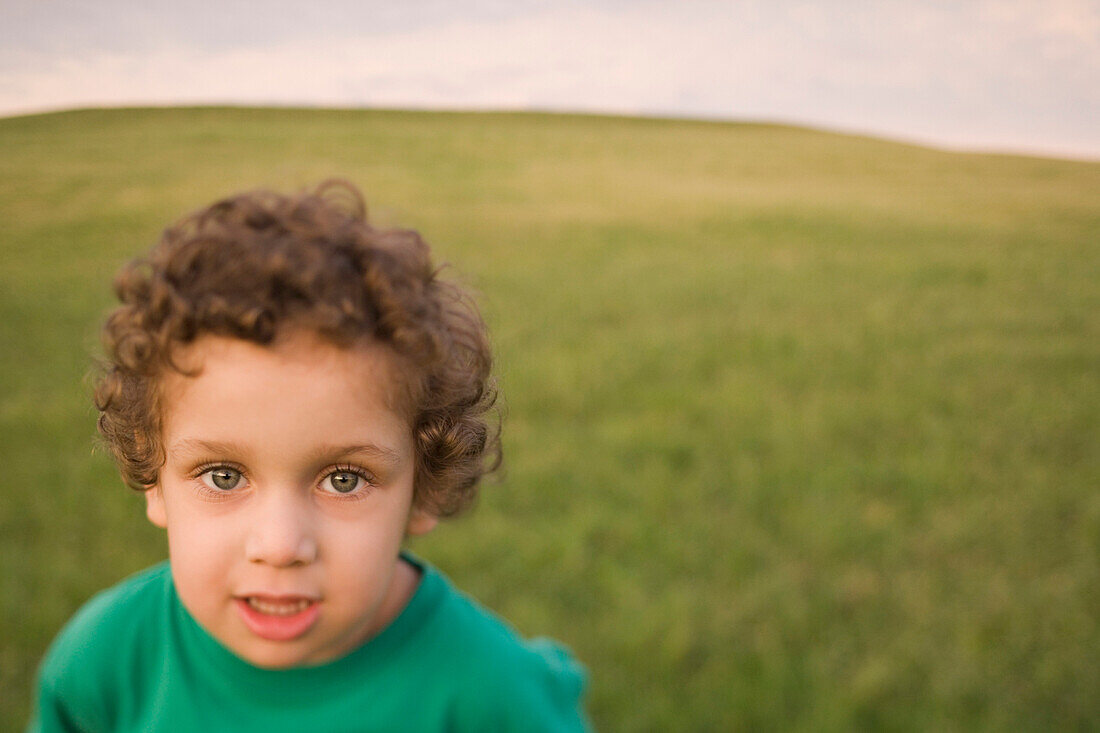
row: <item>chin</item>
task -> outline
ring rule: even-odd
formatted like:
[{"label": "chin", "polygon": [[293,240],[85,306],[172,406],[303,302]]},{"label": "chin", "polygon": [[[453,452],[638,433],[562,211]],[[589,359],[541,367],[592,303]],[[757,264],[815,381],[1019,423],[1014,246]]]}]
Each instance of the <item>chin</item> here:
[{"label": "chin", "polygon": [[234,653],[239,657],[250,664],[257,667],[270,670],[282,670],[311,665],[306,660],[304,654],[299,650],[284,648],[262,649],[251,648],[247,649],[234,649]]}]

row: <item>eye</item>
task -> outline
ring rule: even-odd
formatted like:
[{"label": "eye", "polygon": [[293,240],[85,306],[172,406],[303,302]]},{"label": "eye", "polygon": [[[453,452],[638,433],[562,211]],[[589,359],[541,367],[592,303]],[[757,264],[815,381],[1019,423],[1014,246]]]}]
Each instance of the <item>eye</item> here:
[{"label": "eye", "polygon": [[201,474],[201,478],[208,487],[221,491],[228,491],[244,486],[244,478],[240,471],[231,467],[225,466],[220,466],[208,470]]},{"label": "eye", "polygon": [[322,490],[329,492],[341,494],[349,494],[364,486],[367,482],[366,478],[360,473],[356,471],[347,469],[338,469],[326,475],[322,480],[320,485]]}]

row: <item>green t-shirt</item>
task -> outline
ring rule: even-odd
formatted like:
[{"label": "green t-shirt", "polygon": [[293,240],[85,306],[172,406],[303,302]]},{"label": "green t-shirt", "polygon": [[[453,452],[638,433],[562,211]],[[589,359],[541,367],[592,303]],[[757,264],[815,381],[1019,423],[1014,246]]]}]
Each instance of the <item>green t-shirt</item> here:
[{"label": "green t-shirt", "polygon": [[181,731],[207,733],[226,731],[519,731],[572,731],[589,729],[581,704],[586,672],[564,647],[547,639],[524,640],[506,624],[453,587],[440,572],[423,562],[404,556],[423,571],[420,584],[404,611],[383,631],[346,656],[325,665],[278,671],[260,669],[235,656],[200,627],[178,600],[167,563],[159,564],[96,596],[78,612],[54,642],[40,667],[37,706],[27,731]]}]

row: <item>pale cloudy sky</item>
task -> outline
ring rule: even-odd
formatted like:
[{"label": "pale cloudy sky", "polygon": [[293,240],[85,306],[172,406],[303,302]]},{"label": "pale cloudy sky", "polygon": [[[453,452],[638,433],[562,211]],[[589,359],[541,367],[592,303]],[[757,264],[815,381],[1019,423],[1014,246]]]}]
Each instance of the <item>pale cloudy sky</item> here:
[{"label": "pale cloudy sky", "polygon": [[874,134],[956,148],[1013,150],[1100,159],[1100,0],[451,0],[292,0],[193,2],[178,0],[0,0],[0,116],[79,106],[213,103],[483,109],[542,109],[782,121]]}]

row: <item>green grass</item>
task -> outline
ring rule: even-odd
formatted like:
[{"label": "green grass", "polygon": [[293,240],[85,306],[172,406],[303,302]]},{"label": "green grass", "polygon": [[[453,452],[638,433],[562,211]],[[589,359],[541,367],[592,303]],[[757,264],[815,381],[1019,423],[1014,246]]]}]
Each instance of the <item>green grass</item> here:
[{"label": "green grass", "polygon": [[375,222],[416,227],[480,292],[494,334],[507,409],[505,479],[485,488],[478,510],[416,543],[415,549],[528,634],[550,634],[567,642],[591,669],[590,711],[604,730],[1084,730],[1100,721],[1100,163],[960,154],[788,127],[579,116],[230,109],[85,111],[0,120],[0,589],[0,730],[18,729],[26,719],[35,664],[60,625],[91,593],[164,556],[164,542],[102,454],[93,453],[94,417],[84,376],[116,267],[149,246],[168,222],[229,192],[263,185],[292,190],[340,174],[365,189]]}]

